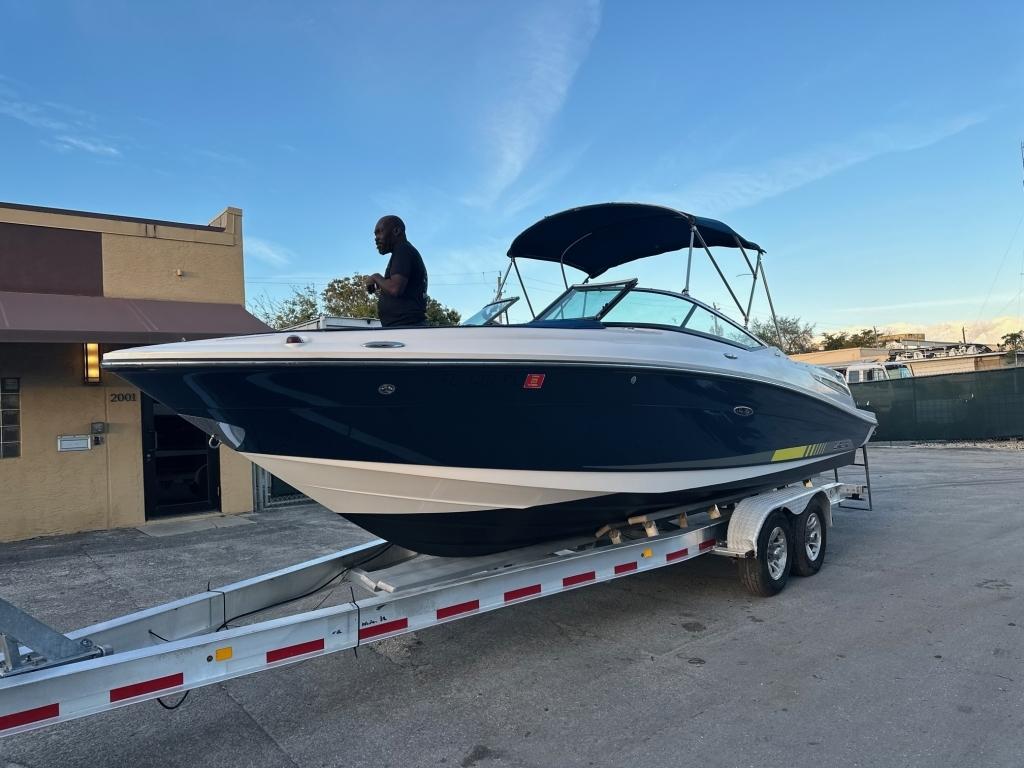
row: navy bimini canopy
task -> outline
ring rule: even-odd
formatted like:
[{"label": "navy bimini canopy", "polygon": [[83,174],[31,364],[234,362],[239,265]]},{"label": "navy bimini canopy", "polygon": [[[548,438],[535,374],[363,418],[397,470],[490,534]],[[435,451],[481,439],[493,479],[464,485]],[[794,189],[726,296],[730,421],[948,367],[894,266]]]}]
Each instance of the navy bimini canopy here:
[{"label": "navy bimini canopy", "polygon": [[[519,234],[510,246],[507,256],[563,263],[585,272],[592,279],[613,267],[642,258],[689,247],[691,228],[693,223],[707,246],[742,247],[763,253],[760,246],[743,238],[722,222],[655,205],[632,203],[605,203],[571,209],[546,217]],[[700,248],[700,239],[695,238],[694,244]]]}]

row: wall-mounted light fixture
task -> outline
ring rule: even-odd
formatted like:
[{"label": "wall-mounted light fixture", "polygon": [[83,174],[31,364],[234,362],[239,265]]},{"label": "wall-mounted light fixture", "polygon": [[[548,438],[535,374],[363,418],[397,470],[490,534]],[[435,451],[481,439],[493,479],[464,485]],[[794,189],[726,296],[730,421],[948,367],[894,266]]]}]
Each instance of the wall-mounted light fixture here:
[{"label": "wall-mounted light fixture", "polygon": [[84,343],[83,348],[84,364],[83,368],[84,374],[84,382],[87,384],[99,384],[101,376],[99,343]]}]

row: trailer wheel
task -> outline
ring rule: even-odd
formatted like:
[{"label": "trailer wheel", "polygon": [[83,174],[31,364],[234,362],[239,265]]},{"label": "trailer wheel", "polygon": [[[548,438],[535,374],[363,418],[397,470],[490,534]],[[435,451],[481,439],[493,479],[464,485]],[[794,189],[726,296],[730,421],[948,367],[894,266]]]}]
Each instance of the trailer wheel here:
[{"label": "trailer wheel", "polygon": [[793,557],[792,572],[799,576],[812,576],[820,570],[824,562],[827,542],[827,532],[824,517],[817,505],[812,503],[807,509],[793,520]]},{"label": "trailer wheel", "polygon": [[777,510],[771,513],[765,521],[758,536],[756,555],[754,559],[744,559],[739,561],[739,572],[742,583],[752,594],[767,597],[778,593],[783,589],[788,579],[792,563],[792,534],[785,512]]}]

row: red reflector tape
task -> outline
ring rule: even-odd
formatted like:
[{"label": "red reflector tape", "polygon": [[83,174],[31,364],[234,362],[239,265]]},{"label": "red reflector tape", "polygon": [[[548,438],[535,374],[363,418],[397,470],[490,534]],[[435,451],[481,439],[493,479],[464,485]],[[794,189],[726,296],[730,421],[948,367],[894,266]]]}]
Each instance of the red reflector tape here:
[{"label": "red reflector tape", "polygon": [[620,564],[615,566],[614,571],[616,575],[629,572],[636,570],[638,566],[637,562],[633,562]]},{"label": "red reflector tape", "polygon": [[319,639],[268,651],[266,655],[266,662],[271,663],[298,656],[322,650],[324,649],[325,643],[324,639]]},{"label": "red reflector tape", "polygon": [[700,551],[705,551],[714,547],[716,542],[713,540],[706,540],[708,541],[701,542],[699,546]]},{"label": "red reflector tape", "polygon": [[504,593],[504,601],[508,602],[532,595],[541,594],[541,585],[539,584],[529,586],[509,591]]},{"label": "red reflector tape", "polygon": [[359,630],[359,640],[369,639],[404,629],[408,627],[408,618],[403,618],[365,627]]},{"label": "red reflector tape", "polygon": [[462,603],[453,605],[438,609],[436,613],[438,621],[440,620],[479,609],[479,600],[473,600]]},{"label": "red reflector tape", "polygon": [[161,690],[177,687],[183,685],[183,672],[163,677],[116,688],[110,690],[110,702],[112,703],[132,698]]},{"label": "red reflector tape", "polygon": [[594,580],[596,579],[596,571],[590,571],[588,572],[579,574],[563,578],[563,588],[568,587]]},{"label": "red reflector tape", "polygon": [[48,705],[2,716],[0,716],[0,731],[1,731],[44,720],[54,718],[59,716],[60,712],[58,703]]},{"label": "red reflector tape", "polygon": [[532,374],[528,374],[524,382],[523,389],[538,389],[542,388],[546,375],[542,373],[539,374],[536,373]]},{"label": "red reflector tape", "polygon": [[683,548],[683,549],[671,552],[666,554],[666,561],[671,562],[688,556],[688,548]]}]

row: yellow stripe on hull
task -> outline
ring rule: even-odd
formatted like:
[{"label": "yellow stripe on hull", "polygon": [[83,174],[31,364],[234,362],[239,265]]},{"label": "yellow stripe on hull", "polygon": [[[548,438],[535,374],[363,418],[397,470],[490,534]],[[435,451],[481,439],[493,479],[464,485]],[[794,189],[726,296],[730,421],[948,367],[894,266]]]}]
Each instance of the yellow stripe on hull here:
[{"label": "yellow stripe on hull", "polygon": [[774,452],[772,456],[772,462],[792,460],[804,458],[807,450],[809,446],[798,446],[790,448],[779,449]]}]

